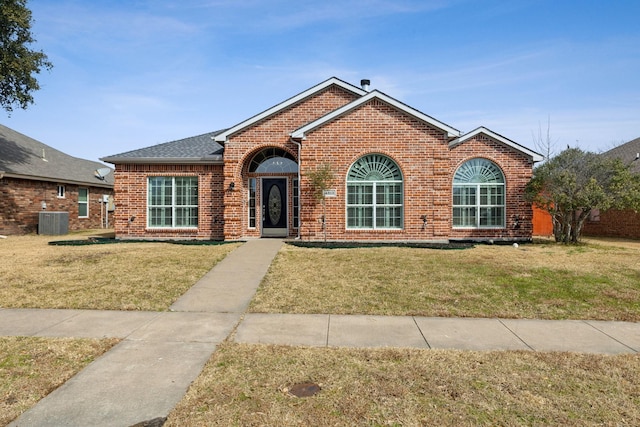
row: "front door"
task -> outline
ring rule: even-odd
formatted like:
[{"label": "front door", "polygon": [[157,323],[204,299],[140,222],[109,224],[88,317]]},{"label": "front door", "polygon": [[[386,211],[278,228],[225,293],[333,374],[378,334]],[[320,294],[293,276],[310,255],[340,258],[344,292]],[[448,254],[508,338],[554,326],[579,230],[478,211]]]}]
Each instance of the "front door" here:
[{"label": "front door", "polygon": [[286,237],[288,234],[287,221],[287,207],[286,186],[287,180],[284,178],[262,178],[262,236],[269,237]]}]

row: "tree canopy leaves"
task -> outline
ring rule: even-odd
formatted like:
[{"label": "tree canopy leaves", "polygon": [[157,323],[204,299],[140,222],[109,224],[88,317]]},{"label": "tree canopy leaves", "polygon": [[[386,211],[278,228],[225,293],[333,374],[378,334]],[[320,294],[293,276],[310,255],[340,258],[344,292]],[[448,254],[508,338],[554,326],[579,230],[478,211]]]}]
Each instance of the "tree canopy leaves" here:
[{"label": "tree canopy leaves", "polygon": [[621,160],[583,151],[577,148],[568,148],[535,169],[533,176],[526,189],[526,197],[540,208],[546,210],[551,214],[555,238],[557,242],[574,243],[578,242],[585,221],[593,210],[605,211],[612,208],[619,209],[640,209],[640,176],[632,174],[628,165],[623,164]]},{"label": "tree canopy leaves", "polygon": [[34,102],[32,93],[41,88],[35,76],[40,73],[42,69],[50,70],[52,66],[47,57],[42,51],[31,50],[30,45],[36,42],[31,32],[32,15],[26,4],[26,0],[1,0],[0,5],[0,105],[10,114],[15,106],[25,109]]}]

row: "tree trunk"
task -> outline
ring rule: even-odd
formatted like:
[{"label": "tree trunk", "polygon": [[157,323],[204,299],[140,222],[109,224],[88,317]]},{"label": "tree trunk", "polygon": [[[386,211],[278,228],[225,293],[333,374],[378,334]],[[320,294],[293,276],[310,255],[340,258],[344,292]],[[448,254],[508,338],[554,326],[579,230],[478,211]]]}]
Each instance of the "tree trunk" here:
[{"label": "tree trunk", "polygon": [[571,240],[572,243],[578,243],[580,239],[584,223],[590,214],[590,209],[582,210],[578,215],[574,215],[574,226],[572,231]]}]

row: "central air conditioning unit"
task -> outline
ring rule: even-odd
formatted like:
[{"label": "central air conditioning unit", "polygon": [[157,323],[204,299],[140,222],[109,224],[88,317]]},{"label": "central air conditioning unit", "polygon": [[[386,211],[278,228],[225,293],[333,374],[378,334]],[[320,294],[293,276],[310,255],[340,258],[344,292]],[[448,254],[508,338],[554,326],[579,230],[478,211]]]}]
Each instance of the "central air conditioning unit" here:
[{"label": "central air conditioning unit", "polygon": [[46,211],[44,212],[39,212],[38,234],[43,235],[63,235],[68,234],[69,218],[69,212],[50,212]]}]

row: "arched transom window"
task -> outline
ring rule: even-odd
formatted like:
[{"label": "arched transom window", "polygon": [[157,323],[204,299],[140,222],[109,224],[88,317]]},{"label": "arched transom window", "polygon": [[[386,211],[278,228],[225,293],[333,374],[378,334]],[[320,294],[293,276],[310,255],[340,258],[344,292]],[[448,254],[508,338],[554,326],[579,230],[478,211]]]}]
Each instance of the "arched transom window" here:
[{"label": "arched transom window", "polygon": [[463,163],[455,173],[453,181],[453,226],[461,228],[493,228],[505,226],[505,181],[503,173],[497,165],[486,159],[476,158]]},{"label": "arched transom window", "polygon": [[403,181],[401,172],[396,163],[384,155],[376,154],[369,154],[358,159],[349,170],[347,178],[347,198],[346,202],[347,228],[354,229],[401,229],[403,222]]},{"label": "arched transom window", "polygon": [[298,166],[292,155],[282,149],[274,147],[270,147],[258,152],[252,159],[249,165],[249,172],[262,173],[294,173],[298,171]]}]

